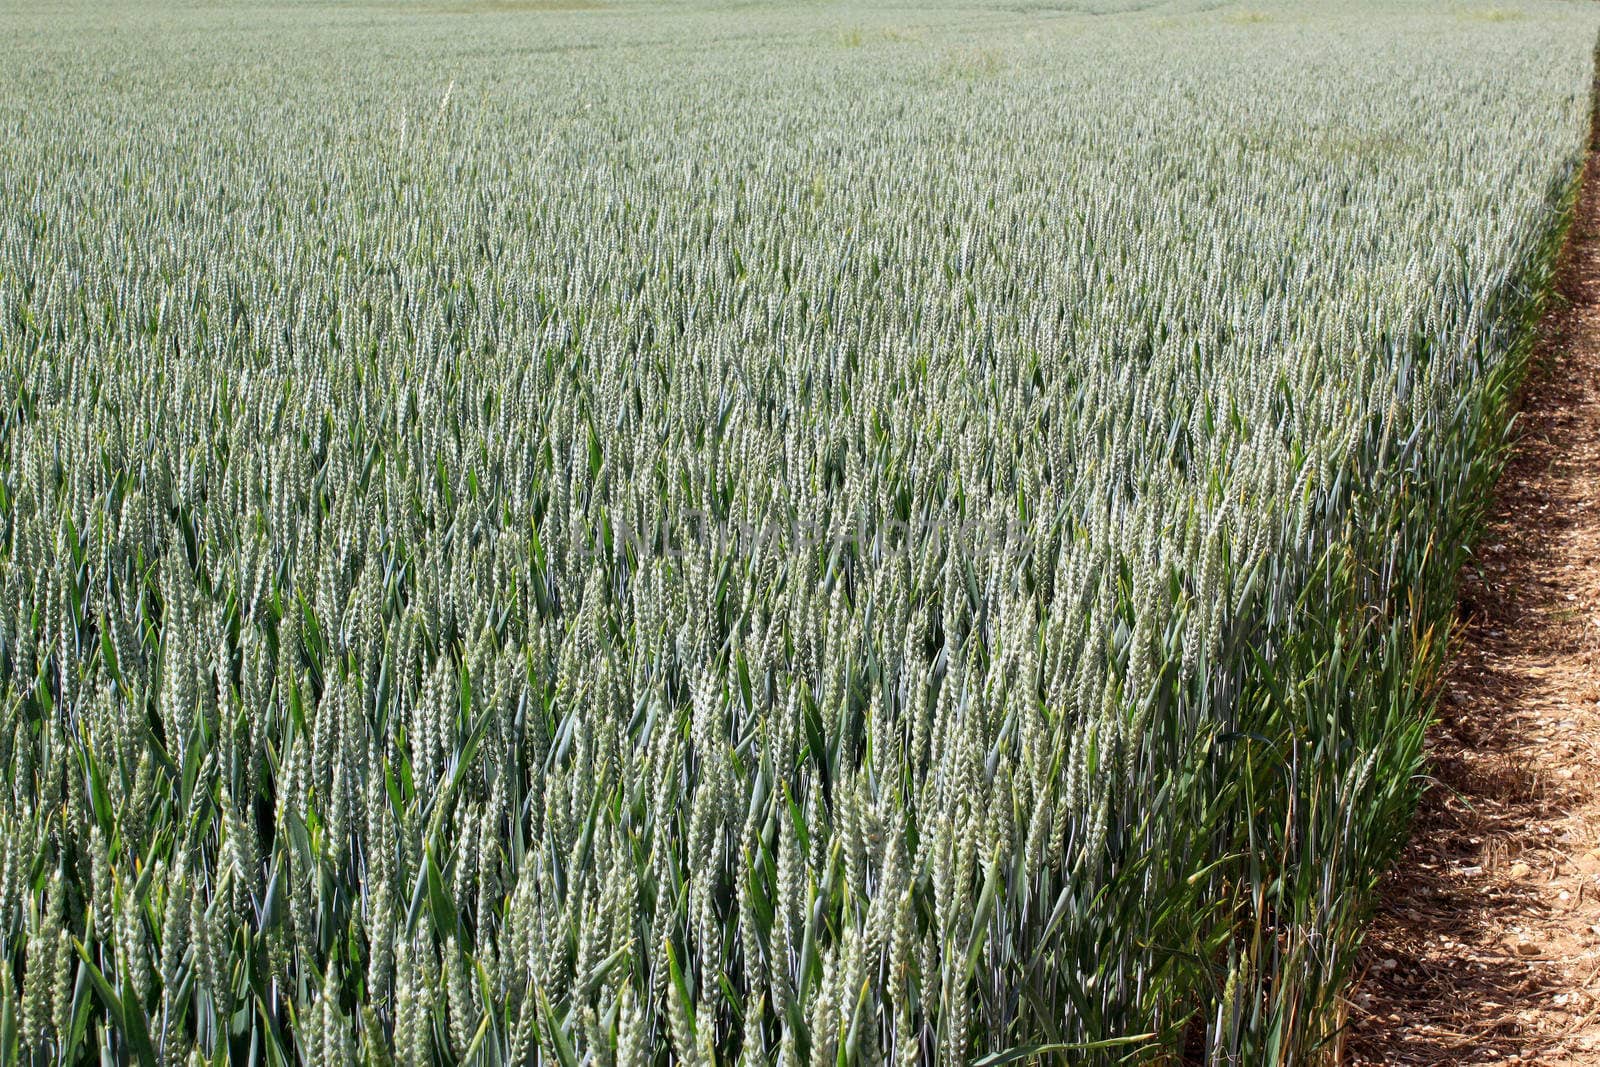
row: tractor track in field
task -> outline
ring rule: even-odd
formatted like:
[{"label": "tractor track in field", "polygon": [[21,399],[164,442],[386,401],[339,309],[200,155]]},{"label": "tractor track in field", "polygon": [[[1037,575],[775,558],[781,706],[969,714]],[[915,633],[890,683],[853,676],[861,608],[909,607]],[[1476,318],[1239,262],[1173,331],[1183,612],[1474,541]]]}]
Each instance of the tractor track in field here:
[{"label": "tractor track in field", "polygon": [[1503,474],[1475,558],[1462,577],[1458,650],[1447,672],[1428,754],[1434,779],[1400,863],[1385,881],[1351,998],[1343,1062],[1358,1064],[1463,1064],[1516,1062],[1552,1065],[1600,1064],[1600,152],[1591,151],[1527,384],[1522,393],[1516,444]]}]

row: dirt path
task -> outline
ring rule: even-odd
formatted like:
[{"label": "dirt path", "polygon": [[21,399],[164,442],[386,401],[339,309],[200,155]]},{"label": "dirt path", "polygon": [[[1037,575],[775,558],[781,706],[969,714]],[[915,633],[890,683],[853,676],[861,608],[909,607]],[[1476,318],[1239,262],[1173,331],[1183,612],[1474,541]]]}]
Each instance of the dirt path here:
[{"label": "dirt path", "polygon": [[1448,677],[1429,752],[1439,783],[1424,802],[1412,844],[1381,892],[1385,902],[1369,936],[1364,977],[1353,994],[1348,1062],[1406,1064],[1525,1062],[1553,1065],[1600,1064],[1600,153],[1592,153],[1562,264],[1556,301],[1542,323],[1539,354],[1522,402],[1519,442],[1503,477],[1477,560],[1462,585],[1462,646]]}]

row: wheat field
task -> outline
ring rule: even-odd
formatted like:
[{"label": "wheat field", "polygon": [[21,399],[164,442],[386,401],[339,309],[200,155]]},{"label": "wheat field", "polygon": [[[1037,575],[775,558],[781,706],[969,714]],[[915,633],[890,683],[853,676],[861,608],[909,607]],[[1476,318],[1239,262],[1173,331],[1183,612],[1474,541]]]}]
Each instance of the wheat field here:
[{"label": "wheat field", "polygon": [[0,961],[0,1062],[30,1064],[483,1064],[1120,1062],[1309,1063],[1331,1049],[1365,909],[1420,790],[1421,741],[1462,562],[1491,479],[1588,129],[1597,10],[1574,4],[1078,2],[712,4],[590,0],[154,5],[13,5],[0,15]]}]

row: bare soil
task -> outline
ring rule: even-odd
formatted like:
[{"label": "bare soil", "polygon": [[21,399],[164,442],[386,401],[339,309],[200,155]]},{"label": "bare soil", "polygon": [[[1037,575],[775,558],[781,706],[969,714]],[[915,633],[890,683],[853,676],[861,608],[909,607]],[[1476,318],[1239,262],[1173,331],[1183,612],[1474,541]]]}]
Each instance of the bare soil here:
[{"label": "bare soil", "polygon": [[1449,669],[1429,754],[1435,782],[1423,804],[1409,848],[1382,890],[1382,902],[1364,950],[1364,973],[1352,992],[1344,1061],[1359,1064],[1600,1064],[1600,155],[1591,153],[1529,381],[1522,396],[1517,440],[1476,556],[1462,578],[1460,648]]}]

